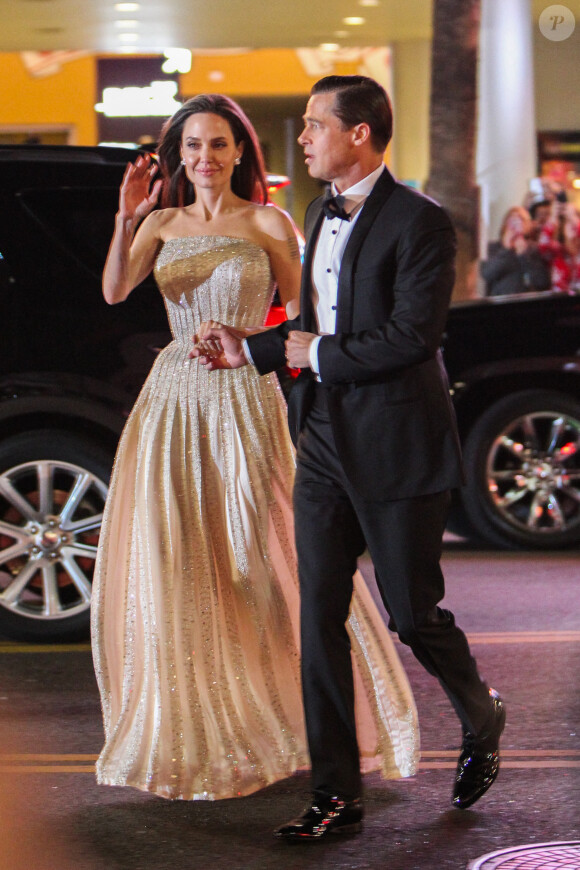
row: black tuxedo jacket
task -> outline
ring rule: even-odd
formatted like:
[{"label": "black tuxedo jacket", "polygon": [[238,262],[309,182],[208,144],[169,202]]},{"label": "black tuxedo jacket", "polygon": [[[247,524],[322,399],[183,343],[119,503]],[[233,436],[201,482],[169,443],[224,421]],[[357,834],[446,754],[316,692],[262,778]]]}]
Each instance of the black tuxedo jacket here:
[{"label": "black tuxedo jacket", "polygon": [[[339,276],[336,333],[322,337],[318,351],[321,383],[328,392],[328,408],[338,453],[350,483],[366,499],[394,499],[429,494],[462,484],[461,458],[455,420],[440,349],[454,278],[455,236],[449,218],[437,203],[401,184],[385,169],[368,197],[355,224],[344,253]],[[260,374],[271,371],[285,364],[284,342],[290,329],[317,332],[312,300],[312,260],[323,216],[320,197],[308,206],[305,224],[307,240],[301,290],[301,313],[299,318],[248,338],[249,351]],[[289,398],[289,425],[295,444],[309,408],[314,387],[312,371],[302,371]]]}]

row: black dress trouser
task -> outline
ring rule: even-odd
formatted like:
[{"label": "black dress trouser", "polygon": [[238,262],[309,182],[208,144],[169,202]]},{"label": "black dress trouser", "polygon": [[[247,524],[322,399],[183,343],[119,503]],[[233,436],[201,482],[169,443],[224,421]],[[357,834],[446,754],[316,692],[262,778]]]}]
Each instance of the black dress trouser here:
[{"label": "black dress trouser", "polygon": [[428,671],[438,679],[454,707],[465,730],[476,733],[484,727],[492,708],[486,684],[481,680],[463,632],[455,625],[453,614],[437,606],[444,595],[444,581],[439,562],[449,500],[449,492],[398,500],[365,502],[348,483],[337,456],[327,411],[324,387],[317,386],[315,400],[298,441],[294,507],[301,596],[301,641],[303,694],[314,791],[350,799],[361,795],[360,767],[354,715],[354,693],[350,644],[346,628],[358,556],[367,548],[374,565],[380,594],[390,617],[390,625]]}]

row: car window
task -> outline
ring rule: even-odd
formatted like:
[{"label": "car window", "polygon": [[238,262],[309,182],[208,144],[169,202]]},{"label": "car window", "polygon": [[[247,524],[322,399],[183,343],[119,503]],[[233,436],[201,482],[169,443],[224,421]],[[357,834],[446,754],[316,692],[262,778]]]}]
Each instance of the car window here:
[{"label": "car window", "polygon": [[44,190],[23,190],[18,197],[21,208],[31,220],[61,248],[81,266],[100,279],[114,227],[114,219],[118,202],[118,188],[61,188]]}]

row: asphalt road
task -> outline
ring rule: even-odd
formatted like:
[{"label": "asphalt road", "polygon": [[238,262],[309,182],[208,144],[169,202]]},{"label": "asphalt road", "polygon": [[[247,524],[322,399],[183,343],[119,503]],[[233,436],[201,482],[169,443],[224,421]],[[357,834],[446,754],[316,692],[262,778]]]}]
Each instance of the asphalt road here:
[{"label": "asphalt road", "polygon": [[[580,577],[578,553],[534,554],[473,550],[459,542],[447,542],[443,562],[447,580],[446,603],[468,634],[482,673],[506,700],[508,719],[502,746],[502,766],[497,783],[472,810],[458,811],[449,806],[452,781],[460,739],[459,725],[440,687],[417,664],[406,648],[398,647],[414,689],[421,725],[422,756],[419,773],[413,779],[385,783],[375,773],[366,778],[366,821],[363,833],[353,838],[290,846],[273,840],[272,829],[300,811],[308,796],[308,776],[303,773],[247,798],[210,803],[169,802],[134,790],[96,786],[92,767],[102,742],[101,716],[88,644],[69,647],[31,647],[0,640],[0,870],[238,870],[291,870],[295,868],[384,868],[390,870],[443,870],[465,867],[481,855],[522,844],[580,840],[580,613]],[[363,572],[371,579],[372,567],[364,561]]]}]

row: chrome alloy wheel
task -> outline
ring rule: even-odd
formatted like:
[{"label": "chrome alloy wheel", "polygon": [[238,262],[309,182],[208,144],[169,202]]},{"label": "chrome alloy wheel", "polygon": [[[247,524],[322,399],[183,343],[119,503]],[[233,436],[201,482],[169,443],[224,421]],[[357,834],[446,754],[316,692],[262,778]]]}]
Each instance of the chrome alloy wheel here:
[{"label": "chrome alloy wheel", "polygon": [[527,413],[514,419],[492,443],[488,454],[486,471],[489,495],[502,519],[520,530],[547,536],[561,534],[580,524],[580,421],[565,414],[547,411]]},{"label": "chrome alloy wheel", "polygon": [[0,476],[0,607],[27,619],[52,621],[84,612],[90,609],[91,586],[103,509],[107,493],[107,484],[86,469],[66,461],[52,460],[37,460],[20,464],[6,470]]}]

